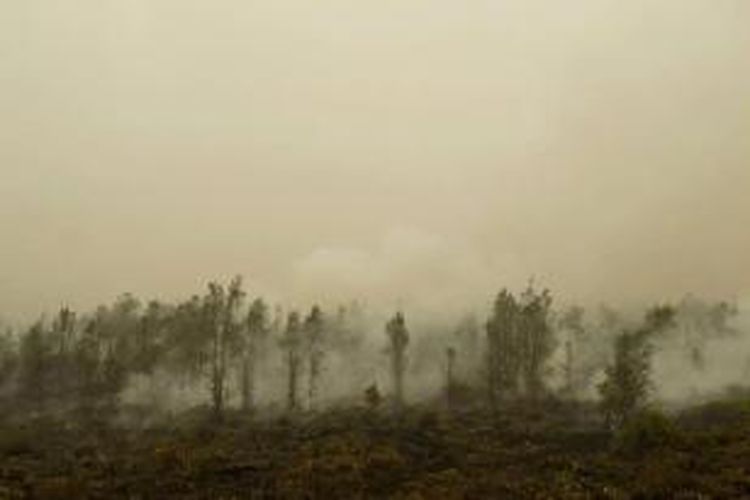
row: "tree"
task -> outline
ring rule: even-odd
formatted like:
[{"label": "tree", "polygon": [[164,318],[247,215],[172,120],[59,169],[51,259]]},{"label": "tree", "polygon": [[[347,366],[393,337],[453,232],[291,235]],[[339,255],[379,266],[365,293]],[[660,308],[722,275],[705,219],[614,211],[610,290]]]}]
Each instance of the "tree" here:
[{"label": "tree", "polygon": [[326,333],[330,338],[330,347],[336,350],[344,356],[354,355],[361,346],[364,339],[365,324],[366,320],[365,315],[365,309],[363,305],[356,301],[352,301],[347,305],[343,305],[339,307],[334,317],[328,326],[329,332]]},{"label": "tree", "polygon": [[565,356],[562,369],[563,375],[563,394],[568,397],[575,398],[577,390],[575,349],[579,343],[579,339],[583,336],[583,309],[579,307],[572,307],[563,312],[559,320],[558,326],[564,332],[568,334],[564,344]]},{"label": "tree", "polygon": [[220,417],[223,409],[224,393],[223,383],[224,379],[222,357],[223,359],[223,313],[225,305],[225,295],[223,287],[217,283],[212,282],[208,284],[209,291],[204,300],[204,307],[206,335],[211,339],[210,364],[210,380],[212,409],[216,417]]},{"label": "tree", "polygon": [[563,376],[563,384],[562,393],[567,397],[575,399],[588,382],[595,371],[590,367],[585,365],[585,350],[589,345],[584,324],[584,308],[573,306],[564,311],[560,317],[558,326],[566,336],[564,347],[565,351],[565,356],[562,368]]},{"label": "tree", "polygon": [[648,338],[664,332],[672,328],[675,324],[676,309],[669,305],[658,305],[649,309],[646,314],[643,328],[641,329],[640,333]]},{"label": "tree", "polygon": [[312,309],[305,321],[304,326],[309,373],[308,382],[308,399],[310,408],[314,409],[317,401],[318,387],[319,379],[322,371],[322,367],[324,356],[324,337],[325,323],[323,314],[320,308],[316,305]]},{"label": "tree", "polygon": [[550,324],[552,298],[548,290],[536,292],[531,284],[517,300],[507,289],[502,289],[495,299],[492,313],[486,325],[487,341],[487,369],[489,400],[493,411],[497,411],[499,400],[503,397],[516,397],[523,394],[533,401],[537,400],[544,388],[547,363],[554,350],[555,344],[554,332]]},{"label": "tree", "polygon": [[52,351],[42,322],[38,320],[26,333],[21,339],[20,350],[20,360],[19,389],[22,395],[32,403],[37,409],[41,409],[48,395],[49,368],[49,358]]},{"label": "tree", "polygon": [[531,285],[522,293],[521,302],[520,318],[521,350],[521,373],[526,394],[533,402],[538,399],[544,388],[544,380],[546,364],[554,350],[555,346],[554,333],[549,322],[552,300],[551,295],[547,289],[538,294]]},{"label": "tree", "polygon": [[6,384],[17,369],[18,361],[18,355],[16,342],[12,330],[8,327],[0,336],[0,390]]},{"label": "tree", "polygon": [[264,350],[270,331],[268,307],[261,298],[256,298],[251,305],[247,316],[242,358],[241,381],[242,407],[247,411],[253,409],[255,401],[255,391],[256,375],[261,355]]},{"label": "tree", "polygon": [[117,355],[113,348],[110,348],[100,363],[99,386],[99,400],[104,403],[105,407],[110,411],[116,409],[119,399],[119,394],[124,387],[127,377],[127,371],[122,361]]},{"label": "tree", "polygon": [[74,389],[73,385],[75,380],[74,374],[73,353],[75,345],[76,314],[67,307],[62,307],[53,321],[49,333],[50,351],[48,361],[50,370],[52,374],[48,391],[58,396],[66,396]]},{"label": "tree", "polygon": [[301,353],[301,328],[299,315],[296,311],[288,314],[287,324],[281,342],[282,347],[286,352],[286,361],[288,372],[287,403],[288,410],[291,412],[295,411],[299,408],[298,391],[299,378],[302,360]]},{"label": "tree", "polygon": [[386,323],[386,331],[389,341],[389,347],[388,351],[391,359],[391,365],[394,393],[394,404],[397,411],[401,411],[404,403],[404,376],[407,362],[406,353],[410,337],[406,325],[404,316],[401,312],[397,312],[395,316]]},{"label": "tree", "polygon": [[446,350],[446,382],[445,391],[448,408],[453,408],[454,404],[456,389],[455,376],[456,354],[456,350],[452,347],[448,347]]},{"label": "tree", "polygon": [[608,426],[612,428],[619,428],[647,404],[650,390],[650,381],[651,359],[653,351],[653,338],[657,335],[673,326],[674,316],[674,309],[668,306],[657,306],[647,311],[643,326],[635,331],[624,331],[615,338],[613,362],[605,369],[605,380],[600,384],[601,408]]},{"label": "tree", "polygon": [[737,306],[726,302],[709,303],[688,294],[677,304],[675,321],[678,327],[671,332],[680,338],[675,339],[681,343],[684,351],[694,368],[701,370],[706,366],[705,351],[707,343],[711,340],[729,337],[737,333],[731,322],[732,318],[738,314]]},{"label": "tree", "polygon": [[58,354],[66,354],[70,349],[74,340],[76,320],[76,315],[69,307],[62,307],[52,325],[51,335]]},{"label": "tree", "polygon": [[136,373],[152,375],[159,364],[163,353],[168,317],[168,310],[159,301],[150,301],[145,312],[140,319],[136,333],[136,340],[129,367]]},{"label": "tree", "polygon": [[614,348],[614,362],[605,369],[605,379],[599,387],[601,398],[601,406],[608,427],[615,428],[622,426],[635,411],[643,407],[648,397],[651,349],[646,337],[635,332],[626,331],[616,337]]},{"label": "tree", "polygon": [[499,402],[503,395],[516,395],[518,388],[518,380],[520,368],[520,345],[518,335],[518,324],[519,306],[514,296],[507,289],[503,289],[498,294],[493,305],[493,311],[486,325],[487,345],[487,358],[486,365],[487,385],[490,405],[493,411],[497,411]]},{"label": "tree", "polygon": [[206,333],[211,331],[203,298],[194,294],[190,299],[179,304],[170,315],[165,318],[164,322],[165,328],[164,351],[165,351],[164,366],[172,373],[178,375],[183,385],[207,376],[209,341],[211,337]]},{"label": "tree", "polygon": [[209,283],[209,292],[205,299],[206,326],[211,340],[211,352],[210,356],[211,376],[212,409],[216,418],[222,418],[225,404],[227,374],[231,348],[238,344],[240,329],[237,320],[237,313],[244,295],[241,277],[237,276],[231,282],[226,290],[220,285],[216,283]]},{"label": "tree", "polygon": [[472,314],[462,318],[454,330],[453,335],[456,345],[460,345],[462,349],[461,357],[463,361],[459,370],[463,377],[472,382],[476,382],[482,373],[483,355],[480,336],[480,326],[475,316]]},{"label": "tree", "polygon": [[99,379],[101,350],[101,335],[100,326],[101,308],[99,314],[88,320],[76,344],[74,356],[76,369],[76,377],[77,397],[79,406],[86,411],[92,408],[99,394]]}]

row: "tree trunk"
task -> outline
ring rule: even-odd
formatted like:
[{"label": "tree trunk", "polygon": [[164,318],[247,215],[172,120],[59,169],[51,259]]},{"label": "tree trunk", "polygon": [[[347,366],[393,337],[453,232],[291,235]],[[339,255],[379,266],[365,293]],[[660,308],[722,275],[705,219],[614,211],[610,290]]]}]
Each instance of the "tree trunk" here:
[{"label": "tree trunk", "polygon": [[299,363],[294,352],[290,351],[288,355],[288,366],[289,370],[288,387],[288,407],[289,411],[294,411],[298,408],[297,393],[297,384]]}]

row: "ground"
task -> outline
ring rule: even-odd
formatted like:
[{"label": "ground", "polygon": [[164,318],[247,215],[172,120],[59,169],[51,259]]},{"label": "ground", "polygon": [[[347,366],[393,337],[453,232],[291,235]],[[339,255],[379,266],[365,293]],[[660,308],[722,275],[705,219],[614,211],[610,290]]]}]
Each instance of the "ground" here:
[{"label": "ground", "polygon": [[89,415],[72,422],[70,418],[30,417],[22,420],[5,418],[0,431],[0,498],[300,498],[318,499],[357,498],[461,499],[472,498],[750,498],[750,415],[748,403],[734,401],[706,405],[669,417],[667,431],[649,421],[641,428],[613,436],[594,416],[593,408],[560,404],[507,408],[494,415],[482,410],[449,411],[431,406],[412,407],[400,418],[364,409],[333,410],[315,415],[299,415],[293,418],[251,418],[230,412],[219,425],[207,413],[198,410],[146,427],[108,423]]}]

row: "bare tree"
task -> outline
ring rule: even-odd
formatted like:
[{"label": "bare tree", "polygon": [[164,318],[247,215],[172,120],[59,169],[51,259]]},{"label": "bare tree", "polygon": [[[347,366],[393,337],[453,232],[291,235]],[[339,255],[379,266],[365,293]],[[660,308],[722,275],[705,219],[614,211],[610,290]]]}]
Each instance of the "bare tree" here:
[{"label": "bare tree", "polygon": [[215,417],[222,418],[225,404],[227,375],[230,352],[230,348],[237,343],[240,328],[236,319],[237,313],[244,295],[241,278],[239,276],[233,279],[226,291],[221,285],[214,283],[209,283],[209,293],[206,298],[205,307],[207,318],[207,325],[211,339],[211,383],[212,407]]}]

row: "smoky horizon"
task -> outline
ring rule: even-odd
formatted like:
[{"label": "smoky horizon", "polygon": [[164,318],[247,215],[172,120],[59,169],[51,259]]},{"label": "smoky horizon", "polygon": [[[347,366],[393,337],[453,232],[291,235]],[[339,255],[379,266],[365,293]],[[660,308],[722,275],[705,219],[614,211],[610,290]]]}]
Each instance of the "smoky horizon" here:
[{"label": "smoky horizon", "polygon": [[577,0],[558,5],[540,1],[406,2],[281,1],[270,3],[222,0],[209,4],[171,0],[56,3],[35,0],[3,6],[0,24],[0,224],[3,228],[0,274],[0,317],[9,322],[28,322],[43,312],[51,317],[61,305],[87,311],[128,291],[139,297],[177,300],[203,290],[208,281],[242,274],[251,293],[289,304],[338,303],[354,297],[391,309],[482,308],[503,285],[519,290],[531,278],[573,303],[595,304],[601,301],[630,305],[676,300],[689,293],[747,303],[750,286],[750,167],[750,36],[746,28],[750,12],[746,2]]}]

